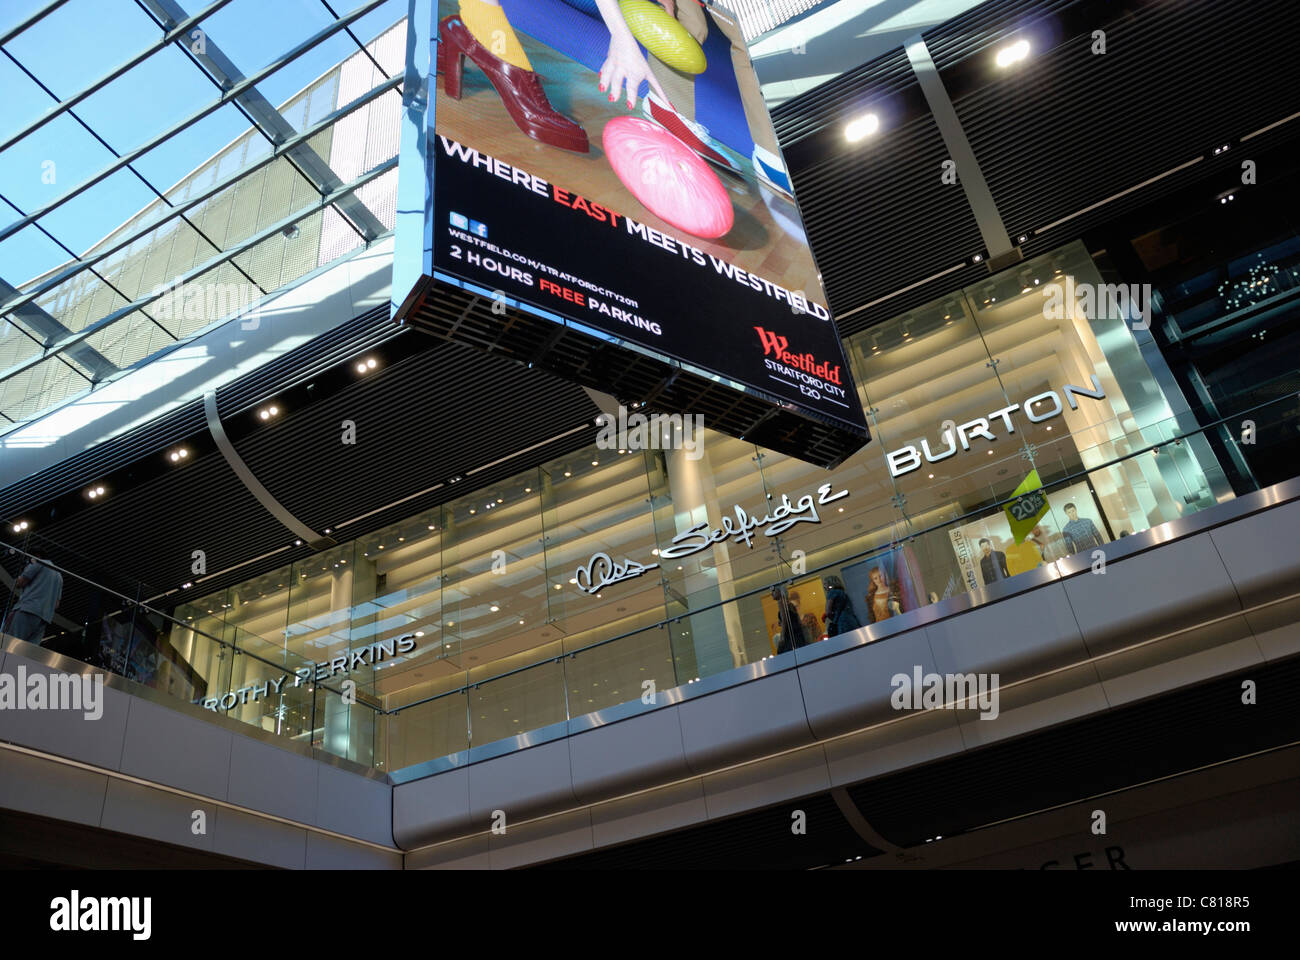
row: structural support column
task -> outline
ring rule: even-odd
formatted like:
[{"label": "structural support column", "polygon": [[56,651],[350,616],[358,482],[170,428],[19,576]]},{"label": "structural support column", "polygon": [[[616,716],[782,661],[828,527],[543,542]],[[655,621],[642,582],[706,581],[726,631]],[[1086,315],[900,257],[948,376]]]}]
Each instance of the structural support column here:
[{"label": "structural support column", "polygon": [[[697,448],[701,456],[694,460],[689,458],[679,435],[665,455],[674,510],[675,528],[679,533],[708,520],[706,505],[716,503],[716,492],[708,457],[702,445]],[[743,630],[736,605],[728,603],[724,606],[688,616],[694,645],[698,674],[701,678],[744,664]],[[712,570],[699,567],[685,578],[685,591],[691,608],[732,600],[735,594],[727,543],[723,542],[697,557],[712,559],[715,565]]]},{"label": "structural support column", "polygon": [[950,156],[956,165],[957,177],[980,230],[988,255],[988,267],[992,272],[1020,259],[1017,248],[1013,246],[972,149],[922,36],[919,32],[905,43],[905,50]]}]

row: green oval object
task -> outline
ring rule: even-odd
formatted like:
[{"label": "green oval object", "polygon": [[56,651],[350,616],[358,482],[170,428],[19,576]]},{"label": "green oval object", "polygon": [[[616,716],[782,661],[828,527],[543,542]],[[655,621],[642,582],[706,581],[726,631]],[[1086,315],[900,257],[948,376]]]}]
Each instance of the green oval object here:
[{"label": "green oval object", "polygon": [[682,25],[659,5],[648,0],[620,0],[620,5],[626,22],[634,37],[652,54],[662,62],[675,70],[692,75],[703,73],[707,66],[707,60],[701,46]]}]

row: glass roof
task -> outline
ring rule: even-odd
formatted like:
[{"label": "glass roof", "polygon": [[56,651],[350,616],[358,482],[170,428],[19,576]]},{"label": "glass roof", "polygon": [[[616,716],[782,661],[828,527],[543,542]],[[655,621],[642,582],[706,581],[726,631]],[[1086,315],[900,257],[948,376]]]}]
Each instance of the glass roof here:
[{"label": "glass roof", "polygon": [[[392,230],[406,0],[6,0],[0,7],[0,280],[0,435],[94,388],[275,291]],[[372,134],[359,169],[356,148],[334,151],[335,125],[341,142]],[[327,206],[321,196],[342,186],[355,188]],[[250,77],[257,81],[233,97],[224,91]],[[166,292],[187,286],[200,295],[181,299]],[[365,60],[366,71],[340,69],[352,59]],[[342,78],[364,75],[363,86]]]},{"label": "glass roof", "polygon": [[[0,277],[0,449],[6,434],[232,316],[231,303],[240,308],[391,232],[395,216],[396,166],[407,0],[5,0],[0,5]],[[750,37],[821,4],[825,0],[733,0]],[[201,294],[181,302],[175,292],[184,287]],[[321,196],[352,187],[328,205]]]}]

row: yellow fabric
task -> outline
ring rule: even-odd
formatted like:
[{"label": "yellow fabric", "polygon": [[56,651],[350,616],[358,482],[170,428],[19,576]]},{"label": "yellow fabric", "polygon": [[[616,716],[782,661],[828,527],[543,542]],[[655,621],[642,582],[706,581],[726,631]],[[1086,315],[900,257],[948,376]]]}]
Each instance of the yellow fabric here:
[{"label": "yellow fabric", "polygon": [[480,0],[460,0],[460,16],[466,27],[476,40],[496,56],[516,67],[531,70],[531,64],[516,34],[500,6]]}]

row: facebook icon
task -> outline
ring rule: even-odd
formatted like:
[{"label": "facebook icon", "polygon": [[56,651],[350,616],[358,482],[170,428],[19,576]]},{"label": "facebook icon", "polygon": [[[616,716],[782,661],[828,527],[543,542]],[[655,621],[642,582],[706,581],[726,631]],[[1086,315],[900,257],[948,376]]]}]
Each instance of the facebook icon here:
[{"label": "facebook icon", "polygon": [[486,224],[471,219],[469,227],[469,232],[481,238],[487,239],[488,234],[488,229]]}]

